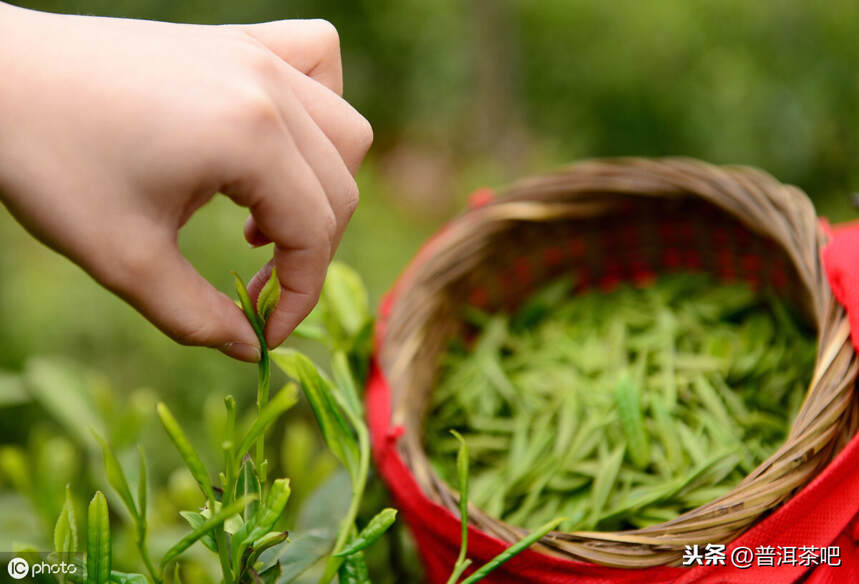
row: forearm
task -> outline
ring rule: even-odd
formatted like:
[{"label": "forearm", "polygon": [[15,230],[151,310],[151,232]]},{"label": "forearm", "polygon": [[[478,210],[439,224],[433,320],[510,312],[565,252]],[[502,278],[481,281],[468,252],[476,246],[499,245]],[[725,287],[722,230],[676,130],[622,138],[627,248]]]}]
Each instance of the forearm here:
[{"label": "forearm", "polygon": [[25,140],[28,125],[32,125],[33,112],[39,105],[36,95],[38,77],[47,75],[35,60],[36,46],[42,40],[34,22],[43,14],[0,2],[0,99],[0,184],[0,202],[11,206],[10,197],[15,193],[22,193],[19,176],[28,165],[23,161],[31,147]]}]

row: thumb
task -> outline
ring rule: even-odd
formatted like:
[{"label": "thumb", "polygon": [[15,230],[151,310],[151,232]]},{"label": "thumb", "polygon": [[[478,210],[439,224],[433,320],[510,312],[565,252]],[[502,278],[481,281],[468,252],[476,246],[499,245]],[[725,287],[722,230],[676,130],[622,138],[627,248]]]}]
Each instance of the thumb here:
[{"label": "thumb", "polygon": [[143,256],[126,260],[120,274],[112,274],[100,281],[128,302],[168,336],[182,344],[217,348],[226,354],[240,360],[254,362],[260,359],[259,341],[241,309],[226,295],[216,289],[204,279],[180,252],[174,240],[160,244],[137,247],[146,250]]}]

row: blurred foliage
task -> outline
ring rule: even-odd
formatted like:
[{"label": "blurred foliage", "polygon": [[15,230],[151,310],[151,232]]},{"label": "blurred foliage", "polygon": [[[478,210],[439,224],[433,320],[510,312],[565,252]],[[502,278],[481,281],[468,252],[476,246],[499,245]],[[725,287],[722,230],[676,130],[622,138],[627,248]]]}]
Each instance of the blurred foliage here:
[{"label": "blurred foliage", "polygon": [[[621,155],[688,155],[716,162],[756,165],[810,193],[819,211],[836,221],[853,218],[848,195],[858,189],[859,63],[859,4],[851,0],[760,2],[737,0],[578,1],[478,0],[208,0],[17,0],[18,5],[53,11],[203,23],[247,23],[273,19],[322,17],[334,22],[341,34],[346,96],[374,125],[377,142],[358,178],[363,198],[337,255],[363,275],[375,302],[418,247],[444,219],[461,209],[466,193],[479,186],[496,185],[579,158]],[[0,445],[0,548],[9,549],[12,539],[29,541],[62,502],[62,483],[70,479],[79,498],[104,484],[90,437],[69,421],[76,417],[101,426],[128,457],[139,440],[151,452],[170,452],[163,435],[152,422],[154,396],[164,399],[189,428],[196,443],[211,445],[208,456],[216,458],[220,403],[224,395],[234,393],[245,411],[253,404],[254,390],[252,369],[209,350],[177,346],[67,261],[33,241],[7,214],[0,213]],[[268,249],[248,250],[240,232],[245,212],[221,196],[201,210],[181,233],[180,245],[202,274],[224,291],[232,290],[230,268],[247,277],[267,259]],[[273,456],[305,491],[296,495],[311,503],[333,464],[321,456],[320,440],[306,410],[297,409],[280,431],[302,451]],[[174,471],[176,459],[151,459],[157,520],[153,520],[154,537],[181,527],[175,511],[198,503],[190,476]],[[368,559],[377,572],[415,563],[399,528],[386,557]],[[35,485],[26,501],[11,491],[16,481]],[[383,499],[384,491],[376,484],[370,492]]]}]

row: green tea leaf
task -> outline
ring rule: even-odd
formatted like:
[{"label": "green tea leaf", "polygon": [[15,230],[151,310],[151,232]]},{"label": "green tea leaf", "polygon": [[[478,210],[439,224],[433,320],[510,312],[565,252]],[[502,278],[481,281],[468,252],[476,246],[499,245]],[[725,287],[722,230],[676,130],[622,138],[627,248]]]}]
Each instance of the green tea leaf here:
[{"label": "green tea leaf", "polygon": [[157,411],[161,422],[192,475],[209,501],[215,501],[216,499],[209,475],[201,459],[174,417],[163,402],[157,405]]},{"label": "green tea leaf", "polygon": [[232,537],[232,552],[234,565],[240,565],[242,557],[248,546],[271,530],[283,515],[291,493],[289,479],[277,479],[273,483],[265,500],[259,506],[253,517],[241,526]]},{"label": "green tea leaf", "polygon": [[[191,511],[180,511],[179,514],[188,523],[192,530],[196,530],[201,527],[207,518],[200,513]],[[217,553],[217,543],[213,534],[211,531],[202,534],[200,540],[203,545],[213,552]]]},{"label": "green tea leaf", "polygon": [[650,446],[648,436],[644,428],[640,390],[637,384],[627,375],[623,375],[617,383],[615,394],[615,402],[621,427],[626,437],[627,450],[633,463],[643,469],[647,467],[650,457]]},{"label": "green tea leaf", "polygon": [[243,497],[217,511],[207,518],[190,533],[185,536],[165,553],[161,561],[160,566],[162,571],[170,562],[181,554],[197,541],[232,517],[241,512],[245,505],[251,501],[253,497]]},{"label": "green tea leaf", "polygon": [[282,572],[282,568],[279,561],[273,565],[261,572],[257,573],[253,573],[253,580],[255,584],[276,584],[280,579]]},{"label": "green tea leaf", "polygon": [[289,533],[285,532],[270,532],[253,542],[246,564],[246,567],[253,568],[262,553],[286,541]]},{"label": "green tea leaf", "polygon": [[240,443],[234,454],[237,465],[255,442],[281,414],[297,403],[298,388],[294,383],[289,383],[267,404],[265,405]]},{"label": "green tea leaf", "polygon": [[276,269],[272,268],[271,274],[268,280],[260,292],[257,301],[257,313],[261,321],[265,323],[276,308],[281,294],[281,287],[276,273]]},{"label": "green tea leaf", "polygon": [[320,426],[325,442],[332,453],[345,467],[354,480],[357,476],[359,464],[359,448],[355,437],[334,398],[334,391],[329,381],[321,375],[313,363],[305,356],[295,351],[287,349],[277,349],[271,352],[272,360],[288,375],[300,383]]},{"label": "green tea leaf", "polygon": [[566,518],[557,518],[540,527],[478,569],[461,583],[464,584],[472,584],[481,580],[500,566],[514,557],[557,528]]},{"label": "green tea leaf", "polygon": [[377,541],[390,527],[395,522],[397,514],[397,510],[390,508],[385,508],[374,516],[355,538],[342,550],[334,555],[338,557],[345,557],[363,550]]},{"label": "green tea leaf", "polygon": [[138,511],[132,496],[128,482],[120,464],[116,456],[105,440],[93,430],[93,436],[102,448],[105,471],[108,482],[114,489],[120,497],[132,518],[136,521],[139,516]]},{"label": "green tea leaf", "polygon": [[346,265],[339,262],[333,262],[329,267],[323,288],[322,295],[335,322],[341,327],[348,337],[356,335],[364,324],[370,317],[369,304],[366,290],[358,274]]},{"label": "green tea leaf", "polygon": [[67,484],[65,492],[65,499],[61,512],[54,529],[54,542],[55,550],[61,558],[69,559],[73,553],[77,552],[78,546],[78,535],[73,503],[70,488]]},{"label": "green tea leaf", "polygon": [[246,456],[243,462],[236,482],[235,493],[235,499],[250,495],[257,497],[257,499],[248,504],[241,515],[246,523],[255,513],[258,506],[258,498],[261,492],[261,485],[252,460]]},{"label": "green tea leaf", "polygon": [[613,450],[606,460],[600,464],[600,470],[595,478],[592,490],[591,500],[590,525],[595,528],[602,513],[611,491],[615,484],[616,478],[620,468],[625,450],[625,446],[622,444]]},{"label": "green tea leaf", "polygon": [[260,319],[250,298],[246,287],[239,275],[235,272],[231,272],[235,280],[235,286],[240,305],[250,323],[259,337],[263,337],[264,322]]},{"label": "green tea leaf", "polygon": [[90,503],[88,508],[87,549],[87,584],[107,584],[110,578],[112,557],[108,508],[106,499],[101,491],[97,491]]},{"label": "green tea leaf", "polygon": [[451,430],[450,432],[460,444],[457,455],[457,468],[459,491],[459,502],[461,533],[460,550],[452,572],[448,580],[448,584],[455,584],[471,563],[467,558],[468,538],[468,518],[469,482],[469,461],[468,450],[465,440],[457,431]]},{"label": "green tea leaf", "polygon": [[332,358],[331,364],[334,381],[334,385],[342,399],[341,406],[349,410],[353,417],[359,418],[363,417],[363,409],[349,363],[349,361],[345,353],[341,351],[336,351]]},{"label": "green tea leaf", "polygon": [[370,578],[363,552],[357,552],[345,558],[338,571],[339,584],[370,584]]}]

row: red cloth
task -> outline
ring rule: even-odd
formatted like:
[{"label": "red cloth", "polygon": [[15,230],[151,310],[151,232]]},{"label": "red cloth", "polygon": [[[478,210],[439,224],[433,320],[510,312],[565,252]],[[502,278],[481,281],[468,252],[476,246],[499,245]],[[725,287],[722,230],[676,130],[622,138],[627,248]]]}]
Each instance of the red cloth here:
[{"label": "red cloth", "polygon": [[[694,583],[780,584],[794,582],[804,577],[812,584],[859,584],[859,439],[853,439],[825,470],[798,494],[727,547],[728,559],[734,550],[745,547],[754,551],[759,546],[797,548],[813,545],[816,549],[838,546],[841,566],[824,565],[813,567],[794,565],[741,569],[727,561],[725,566],[661,567],[638,570],[627,570],[559,559],[528,550],[502,566],[486,579],[486,583],[511,584],[596,584],[619,583],[627,584]],[[378,365],[374,361],[366,393],[368,416],[376,464],[415,537],[430,584],[445,583],[457,557],[460,535],[459,518],[446,509],[430,501],[422,492],[394,446],[403,429],[390,426],[390,389]],[[859,351],[859,226],[858,222],[834,229],[831,241],[822,252],[822,258],[833,292],[848,311],[854,345]],[[470,526],[468,555],[478,567],[500,552],[508,545]],[[376,333],[377,348],[384,337],[386,318],[400,287],[396,285],[382,302]],[[412,264],[417,265],[433,245],[431,239]]]}]

